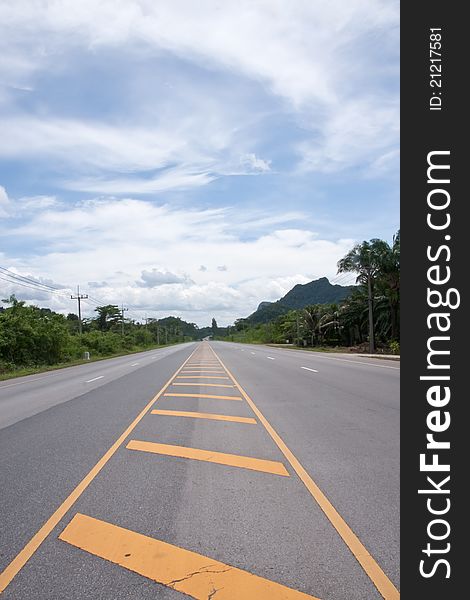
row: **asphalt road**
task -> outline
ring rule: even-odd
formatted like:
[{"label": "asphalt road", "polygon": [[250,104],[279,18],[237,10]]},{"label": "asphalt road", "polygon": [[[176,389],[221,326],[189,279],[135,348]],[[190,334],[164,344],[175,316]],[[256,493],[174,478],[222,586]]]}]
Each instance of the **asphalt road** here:
[{"label": "asphalt road", "polygon": [[316,598],[331,600],[399,598],[399,362],[217,342],[193,343],[0,383],[0,572],[1,597],[18,600],[194,598],[256,600]]},{"label": "asphalt road", "polygon": [[182,346],[173,346],[90,363],[4,381],[0,381],[0,428],[4,427],[43,411],[53,406],[70,400],[109,383],[109,382],[133,372],[154,361],[158,361],[188,345]]}]

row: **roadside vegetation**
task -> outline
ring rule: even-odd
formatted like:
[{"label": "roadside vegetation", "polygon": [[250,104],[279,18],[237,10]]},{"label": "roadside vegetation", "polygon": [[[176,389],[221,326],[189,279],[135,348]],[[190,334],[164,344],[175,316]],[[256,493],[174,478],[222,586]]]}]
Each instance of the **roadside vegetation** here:
[{"label": "roadside vegetation", "polygon": [[117,306],[113,305],[100,306],[95,309],[96,317],[83,321],[80,335],[78,317],[71,313],[65,316],[49,309],[27,305],[13,296],[3,302],[9,305],[0,314],[0,378],[27,374],[47,369],[48,367],[69,366],[83,361],[84,353],[89,352],[92,359],[104,358],[141,351],[161,346],[189,341],[197,337],[197,326],[174,316],[159,320],[149,319],[145,325],[122,319],[121,312]]}]

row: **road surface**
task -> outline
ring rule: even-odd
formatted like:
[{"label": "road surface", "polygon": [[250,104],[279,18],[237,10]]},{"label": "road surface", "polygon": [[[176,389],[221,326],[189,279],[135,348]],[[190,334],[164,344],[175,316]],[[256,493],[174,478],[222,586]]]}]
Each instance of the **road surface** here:
[{"label": "road surface", "polygon": [[0,519],[0,587],[2,599],[133,599],[298,600],[310,598],[333,600],[399,598],[399,362],[220,342],[202,341],[17,379],[0,382]]}]

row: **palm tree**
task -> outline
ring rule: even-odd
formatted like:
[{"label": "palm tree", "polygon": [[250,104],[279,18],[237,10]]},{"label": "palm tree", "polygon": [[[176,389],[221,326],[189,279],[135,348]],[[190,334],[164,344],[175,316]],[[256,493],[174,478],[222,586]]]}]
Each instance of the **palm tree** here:
[{"label": "palm tree", "polygon": [[386,245],[382,247],[382,251],[380,257],[381,268],[380,269],[380,274],[377,280],[377,286],[379,290],[385,298],[388,304],[390,313],[391,340],[399,340],[399,311],[400,289],[400,231],[394,236],[391,248],[386,242],[382,243]]},{"label": "palm tree", "polygon": [[338,273],[347,272],[357,273],[356,282],[367,286],[369,325],[369,349],[372,354],[375,350],[373,308],[373,293],[375,285],[380,286],[389,300],[392,324],[392,339],[397,336],[397,323],[399,292],[400,231],[398,231],[391,246],[385,241],[378,239],[373,239],[369,242],[365,241],[355,246],[338,263]]},{"label": "palm tree", "polygon": [[375,250],[377,243],[382,241],[374,239],[369,242],[365,241],[357,245],[351,250],[337,263],[338,269],[338,273],[353,272],[359,274],[355,282],[367,285],[368,297],[369,327],[369,349],[371,353],[375,353],[373,312],[373,296],[372,292],[373,286],[373,278],[377,272],[377,258]]},{"label": "palm tree", "polygon": [[319,330],[320,310],[318,305],[309,305],[302,310],[302,321],[307,331],[310,335],[311,344],[313,347],[315,337]]}]

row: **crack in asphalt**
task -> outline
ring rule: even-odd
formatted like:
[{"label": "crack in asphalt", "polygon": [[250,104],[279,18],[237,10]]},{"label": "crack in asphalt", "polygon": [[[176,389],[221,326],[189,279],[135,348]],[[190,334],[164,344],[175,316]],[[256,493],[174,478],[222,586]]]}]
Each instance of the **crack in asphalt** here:
[{"label": "crack in asphalt", "polygon": [[[203,567],[197,571],[190,573],[182,578],[173,580],[169,582],[166,582],[163,584],[174,589],[175,589],[176,584],[189,579],[197,575],[209,573],[218,574],[226,572],[232,569],[229,567],[219,570],[209,570],[212,565],[208,565]],[[208,600],[210,600],[214,597],[215,593],[220,590],[213,588],[208,597]]]}]

